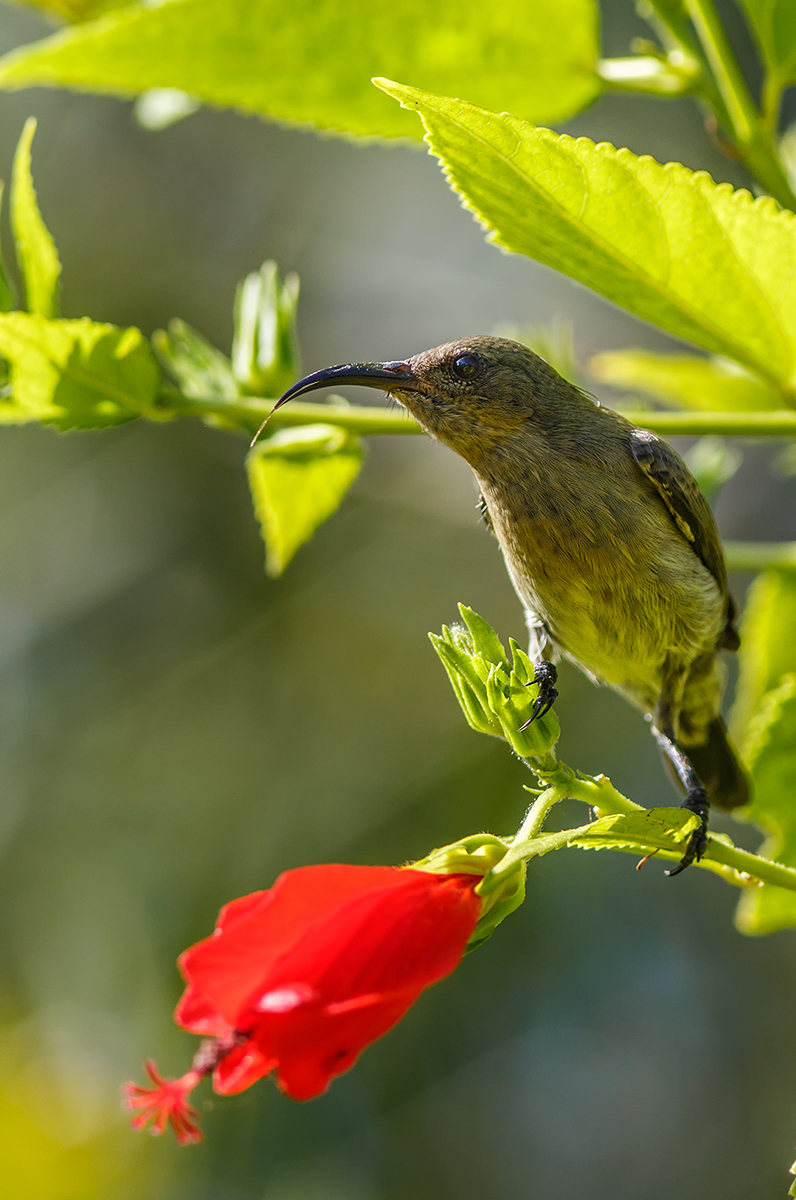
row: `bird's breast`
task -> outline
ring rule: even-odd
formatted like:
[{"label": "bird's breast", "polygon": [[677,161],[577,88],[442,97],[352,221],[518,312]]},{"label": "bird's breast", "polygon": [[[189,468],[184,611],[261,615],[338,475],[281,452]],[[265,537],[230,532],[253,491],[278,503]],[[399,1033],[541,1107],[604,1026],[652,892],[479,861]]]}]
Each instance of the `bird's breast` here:
[{"label": "bird's breast", "polygon": [[593,675],[627,693],[645,708],[658,692],[663,661],[673,653],[688,661],[717,642],[724,620],[724,602],[716,582],[675,527],[661,505],[651,501],[634,479],[611,479],[609,487],[585,486],[574,471],[567,480],[504,491],[481,480],[485,501],[512,580],[524,606],[544,624],[556,646]]}]

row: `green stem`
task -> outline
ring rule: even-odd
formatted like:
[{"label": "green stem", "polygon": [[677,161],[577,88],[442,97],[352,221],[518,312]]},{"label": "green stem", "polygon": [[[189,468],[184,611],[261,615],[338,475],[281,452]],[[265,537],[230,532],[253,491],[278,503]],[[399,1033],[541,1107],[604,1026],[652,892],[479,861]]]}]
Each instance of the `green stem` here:
[{"label": "green stem", "polygon": [[560,801],[567,798],[570,793],[564,788],[552,786],[544,790],[530,808],[522,824],[514,837],[514,842],[521,842],[536,836],[542,828],[547,817],[552,808]]},{"label": "green stem", "polygon": [[[566,797],[582,800],[596,810],[598,817],[637,814],[646,810],[619,792],[605,776],[591,777],[579,775],[560,762],[554,768],[540,771],[538,763],[528,759],[528,764],[541,779],[557,777],[563,780],[545,790],[533,805],[513,840],[511,848],[491,874],[494,878],[484,891],[490,891],[518,862],[567,847],[575,838],[587,836],[591,826],[582,826],[549,834],[541,833],[542,825],[553,804]],[[722,875],[730,883],[745,885],[752,880],[796,891],[796,870],[734,846],[722,837],[709,837],[707,850],[700,863],[695,865]],[[665,859],[676,860],[682,856],[682,847],[673,842],[671,848],[640,842],[607,848],[635,854],[653,850]]]},{"label": "green stem", "polygon": [[667,436],[701,436],[706,434],[736,436],[771,437],[796,436],[796,412],[787,410],[754,412],[698,412],[623,410],[622,415],[634,424]]},{"label": "green stem", "polygon": [[767,543],[726,541],[723,545],[728,570],[739,572],[757,572],[769,569],[792,570],[796,569],[796,542]]},{"label": "green stem", "polygon": [[[240,397],[232,401],[217,399],[188,397],[174,390],[163,391],[158,412],[164,419],[187,416],[214,418],[221,423],[254,432],[265,418],[272,414],[269,428],[325,423],[333,424],[362,435],[393,434],[420,434],[424,430],[403,409],[351,405],[340,402],[320,403],[293,401],[274,412],[275,401],[256,397]],[[706,434],[757,437],[796,436],[796,411],[783,410],[748,413],[735,413],[635,410],[623,412],[626,419],[647,429],[670,436],[699,436]]]},{"label": "green stem", "polygon": [[786,208],[796,210],[796,199],[783,168],[777,157],[773,143],[773,132],[770,128],[770,115],[764,119],[758,112],[715,7],[713,0],[685,0],[685,6],[697,33],[727,113],[730,129],[739,155],[747,167],[767,192]]},{"label": "green stem", "polygon": [[753,101],[712,0],[685,0],[685,6],[692,21],[726,108],[734,135],[742,145],[748,143],[754,136],[758,120],[758,115]]},{"label": "green stem", "polygon": [[328,404],[294,401],[274,412],[275,400],[252,397],[241,397],[232,401],[188,397],[176,392],[170,391],[163,394],[161,409],[164,417],[185,416],[213,418],[226,425],[234,425],[252,433],[257,430],[265,418],[269,418],[268,430],[283,427],[324,423],[336,425],[362,435],[391,434],[419,434],[425,432],[404,410],[350,405],[340,402]]}]

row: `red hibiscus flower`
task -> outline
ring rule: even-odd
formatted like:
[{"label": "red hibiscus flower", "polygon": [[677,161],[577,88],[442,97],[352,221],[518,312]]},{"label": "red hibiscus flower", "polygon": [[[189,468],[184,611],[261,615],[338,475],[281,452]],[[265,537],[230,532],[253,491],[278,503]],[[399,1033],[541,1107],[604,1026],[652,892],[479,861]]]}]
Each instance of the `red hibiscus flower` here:
[{"label": "red hibiscus flower", "polygon": [[222,908],[214,934],[183,953],[178,963],[188,985],[176,1009],[175,1020],[182,1028],[213,1040],[203,1042],[190,1071],[179,1080],[162,1080],[152,1063],[146,1064],[153,1088],[125,1085],[126,1107],[136,1113],[132,1124],[139,1128],[152,1119],[152,1132],[161,1134],[169,1123],[181,1144],[201,1138],[187,1096],[202,1076],[212,1072],[214,1089],[221,1094],[237,1093],[273,1071],[281,1089],[297,1101],[321,1095],[334,1077],[349,1069],[364,1048],[396,1024],[424,989],[451,973],[458,965],[483,909],[475,890],[480,874],[445,874],[409,868],[322,865],[285,872],[270,889],[243,897]]}]

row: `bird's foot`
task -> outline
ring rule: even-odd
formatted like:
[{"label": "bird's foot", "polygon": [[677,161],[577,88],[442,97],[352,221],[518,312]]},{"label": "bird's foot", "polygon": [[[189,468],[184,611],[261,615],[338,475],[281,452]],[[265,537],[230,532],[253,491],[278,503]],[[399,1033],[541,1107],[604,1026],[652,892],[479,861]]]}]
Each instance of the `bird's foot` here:
[{"label": "bird's foot", "polygon": [[710,805],[706,791],[702,787],[691,788],[681,807],[697,815],[700,819],[700,825],[690,836],[683,858],[674,868],[665,872],[670,877],[676,876],[690,866],[693,862],[701,859],[707,847],[708,816]]},{"label": "bird's foot", "polygon": [[536,664],[534,678],[526,685],[539,684],[539,690],[529,718],[519,729],[524,730],[535,720],[544,716],[551,708],[558,696],[558,692],[554,686],[557,680],[557,667],[550,662],[542,661]]}]

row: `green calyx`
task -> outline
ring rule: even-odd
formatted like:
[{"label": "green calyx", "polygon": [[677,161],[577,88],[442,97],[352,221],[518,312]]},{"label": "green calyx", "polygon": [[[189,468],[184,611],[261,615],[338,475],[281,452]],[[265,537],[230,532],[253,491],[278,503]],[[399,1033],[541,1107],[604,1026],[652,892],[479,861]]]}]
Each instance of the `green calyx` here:
[{"label": "green calyx", "polygon": [[464,605],[458,605],[465,626],[443,627],[441,635],[429,634],[433,645],[443,663],[468,723],[477,731],[505,738],[520,757],[537,758],[549,754],[561,734],[557,718],[552,711],[523,728],[530,717],[539,692],[539,685],[532,682],[535,672],[533,663],[513,639],[509,642],[513,659],[510,664],[503,646],[494,631],[482,617]]},{"label": "green calyx", "polygon": [[[504,839],[482,832],[433,851],[425,858],[409,865],[415,870],[422,870],[437,874],[474,874],[483,877],[491,873],[509,851],[512,839]],[[521,905],[525,897],[525,863],[517,860],[494,887],[484,896],[481,883],[475,889],[482,900],[482,911],[475,929],[468,942],[466,954],[487,941],[502,920]]]}]

